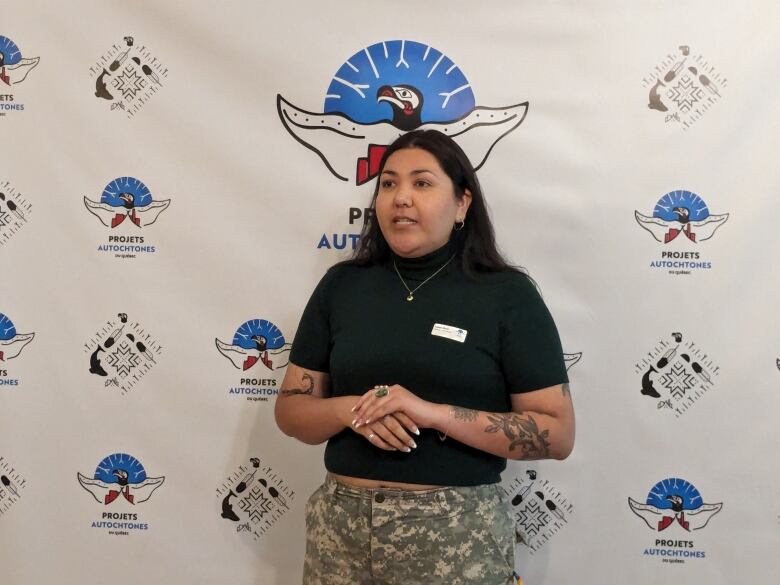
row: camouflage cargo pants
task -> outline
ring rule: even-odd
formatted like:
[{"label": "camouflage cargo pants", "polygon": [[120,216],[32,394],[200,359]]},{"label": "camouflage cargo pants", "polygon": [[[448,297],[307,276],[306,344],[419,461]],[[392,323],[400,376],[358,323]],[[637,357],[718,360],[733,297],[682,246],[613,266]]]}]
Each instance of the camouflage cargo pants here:
[{"label": "camouflage cargo pants", "polygon": [[513,583],[514,545],[514,525],[504,494],[498,485],[443,488],[418,492],[402,490],[357,488],[340,483],[329,476],[325,482],[310,498],[306,507],[307,539],[303,581],[304,585],[507,585]]}]

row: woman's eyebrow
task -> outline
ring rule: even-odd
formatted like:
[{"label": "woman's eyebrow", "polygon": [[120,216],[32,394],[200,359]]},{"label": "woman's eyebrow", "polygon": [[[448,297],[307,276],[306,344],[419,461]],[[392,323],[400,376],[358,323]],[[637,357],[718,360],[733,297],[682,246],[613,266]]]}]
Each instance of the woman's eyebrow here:
[{"label": "woman's eyebrow", "polygon": [[[434,171],[427,169],[417,169],[410,172],[410,175],[416,175],[426,173],[436,176],[438,176]],[[397,176],[398,174],[395,170],[387,169],[382,171],[382,175],[386,174],[394,176]]]}]

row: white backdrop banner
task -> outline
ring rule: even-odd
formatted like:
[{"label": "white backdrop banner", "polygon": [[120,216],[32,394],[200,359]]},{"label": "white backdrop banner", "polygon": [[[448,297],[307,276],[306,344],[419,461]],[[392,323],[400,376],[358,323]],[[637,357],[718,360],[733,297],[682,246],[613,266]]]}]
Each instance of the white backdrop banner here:
[{"label": "white backdrop banner", "polygon": [[[518,527],[517,569],[527,585],[630,583],[775,583],[780,535],[777,466],[780,348],[777,305],[780,202],[777,2],[664,2],[357,2],[143,1],[54,3],[28,0],[3,6],[0,34],[0,576],[2,583],[300,584],[304,543],[303,511],[307,497],[324,478],[322,451],[281,435],[272,412],[302,309],[325,268],[352,253],[365,220],[382,148],[399,134],[418,127],[437,128],[456,138],[478,169],[502,250],[537,280],[563,340],[578,420],[576,448],[566,462],[510,462],[503,479]],[[391,106],[390,91],[404,106]]]}]

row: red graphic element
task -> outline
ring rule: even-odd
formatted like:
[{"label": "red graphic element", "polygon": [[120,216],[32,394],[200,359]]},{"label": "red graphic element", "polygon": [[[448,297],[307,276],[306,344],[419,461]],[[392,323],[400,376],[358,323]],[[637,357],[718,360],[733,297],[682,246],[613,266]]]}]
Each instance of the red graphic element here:
[{"label": "red graphic element", "polygon": [[[668,516],[664,516],[658,523],[658,532],[662,531],[670,526],[675,521],[675,517]],[[689,522],[684,519],[684,512],[681,512],[679,516],[676,519],[677,521],[684,529],[689,531]]]},{"label": "red graphic element", "polygon": [[111,227],[114,228],[121,224],[124,221],[125,217],[129,217],[130,221],[132,221],[136,226],[141,227],[141,220],[137,215],[135,209],[132,209],[128,215],[122,214],[115,214],[114,218],[111,221]]},{"label": "red graphic element", "polygon": [[0,361],[5,361],[4,358],[4,352],[2,351],[0,351]]},{"label": "red graphic element", "polygon": [[367,157],[358,158],[357,163],[357,184],[362,185],[378,175],[380,162],[388,146],[371,144],[368,148]]},{"label": "red graphic element", "polygon": [[268,352],[264,351],[259,357],[255,356],[247,356],[242,365],[244,371],[245,371],[252,367],[260,359],[264,365],[270,369],[272,369],[272,361],[268,357]]},{"label": "red graphic element", "polygon": [[690,225],[686,225],[682,230],[672,228],[665,234],[664,243],[668,243],[675,239],[681,232],[687,237],[693,242],[696,243],[696,235],[691,229]]},{"label": "red graphic element", "polygon": [[130,487],[126,486],[123,491],[111,490],[105,495],[105,499],[104,503],[107,505],[111,503],[119,497],[120,493],[126,498],[125,499],[131,503],[134,503],[134,496],[130,494]]},{"label": "red graphic element", "polygon": [[0,80],[1,80],[8,85],[12,85],[10,83],[10,77],[6,75],[5,71],[5,67],[1,67],[3,68],[0,68]]}]

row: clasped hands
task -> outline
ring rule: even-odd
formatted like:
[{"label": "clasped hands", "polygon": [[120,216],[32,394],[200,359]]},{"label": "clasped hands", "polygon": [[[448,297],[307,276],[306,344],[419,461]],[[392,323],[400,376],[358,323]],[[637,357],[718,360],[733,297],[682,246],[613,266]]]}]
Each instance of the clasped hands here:
[{"label": "clasped hands", "polygon": [[355,432],[363,436],[376,447],[384,450],[409,452],[417,446],[411,435],[420,435],[419,428],[427,428],[433,425],[436,404],[421,399],[402,386],[398,385],[386,386],[382,385],[372,388],[359,398],[351,410],[352,420],[350,426]]}]

